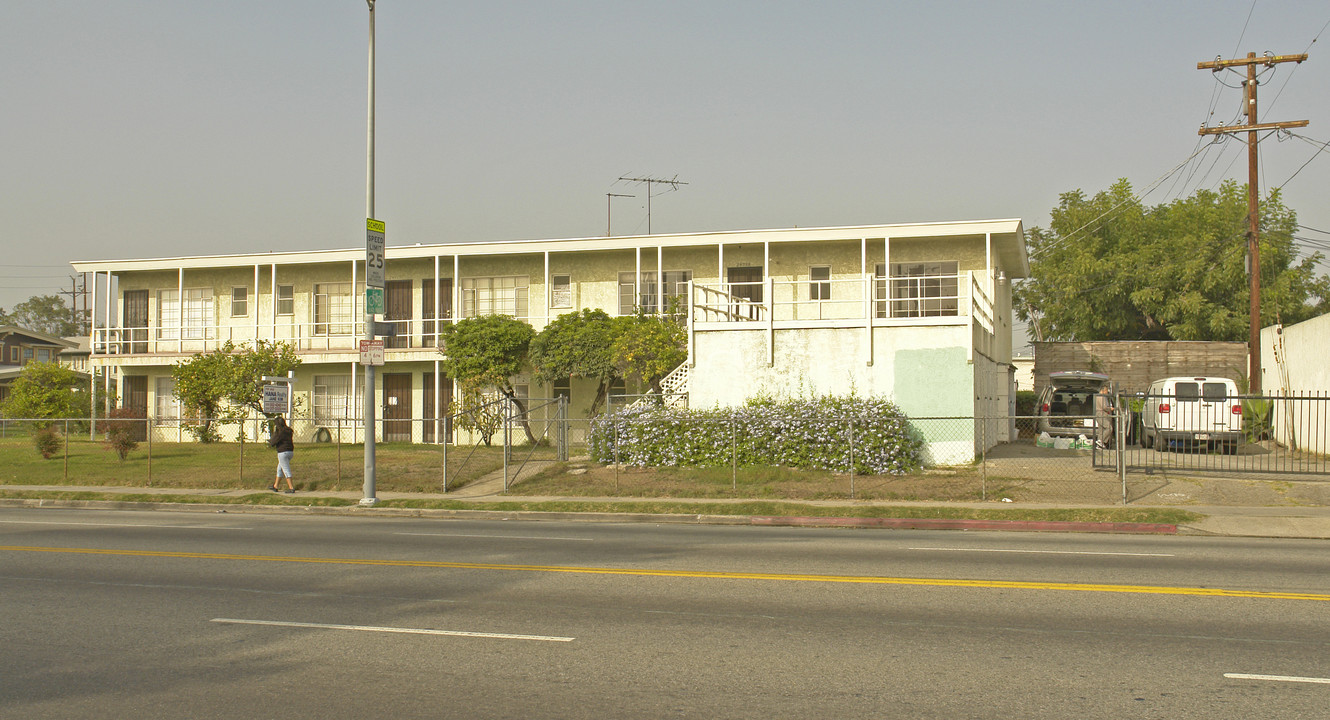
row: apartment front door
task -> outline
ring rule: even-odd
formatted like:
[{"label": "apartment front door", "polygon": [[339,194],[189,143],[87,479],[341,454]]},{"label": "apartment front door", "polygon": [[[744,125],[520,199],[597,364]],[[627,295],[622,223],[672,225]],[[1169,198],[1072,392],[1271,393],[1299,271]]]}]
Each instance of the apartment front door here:
[{"label": "apartment front door", "polygon": [[761,267],[732,267],[727,269],[728,292],[735,298],[747,302],[736,302],[730,310],[737,315],[751,319],[760,319],[763,300],[763,271]]},{"label": "apartment front door", "polygon": [[[144,376],[125,376],[121,407],[132,412],[132,418],[147,418],[147,411],[148,403],[147,394],[148,378]],[[131,426],[131,434],[134,440],[141,442],[146,440],[147,421],[142,422],[133,422]]]},{"label": "apartment front door", "polygon": [[144,290],[127,290],[123,294],[122,326],[124,330],[122,352],[127,353],[148,353],[148,320],[149,290]]},{"label": "apartment front door", "polygon": [[[436,417],[435,406],[435,373],[426,371],[422,376],[423,383],[422,414],[425,420],[423,439],[425,443],[433,443],[438,433],[441,432],[445,442],[451,442],[451,423],[447,420]],[[447,417],[452,400],[452,380],[444,375],[440,377],[442,396],[437,400],[441,415]]]},{"label": "apartment front door", "polygon": [[385,338],[385,348],[403,348],[410,347],[411,343],[412,295],[413,280],[388,280],[385,291],[385,311],[384,320],[389,321],[399,321],[395,323],[397,333],[395,337]]},{"label": "apartment front door", "polygon": [[412,432],[411,373],[389,373],[383,375],[383,393],[384,397],[383,422],[383,438],[385,442],[412,442]]}]

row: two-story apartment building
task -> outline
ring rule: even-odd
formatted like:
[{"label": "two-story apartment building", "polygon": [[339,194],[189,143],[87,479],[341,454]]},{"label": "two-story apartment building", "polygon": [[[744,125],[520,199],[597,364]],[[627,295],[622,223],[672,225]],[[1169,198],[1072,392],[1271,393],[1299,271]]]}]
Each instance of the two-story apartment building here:
[{"label": "two-story apartment building", "polygon": [[[377,374],[385,421],[377,431],[384,440],[444,441],[439,419],[446,416],[455,387],[439,369],[438,328],[457,318],[502,313],[527,321],[538,331],[560,314],[595,307],[616,315],[680,307],[688,320],[689,359],[671,380],[694,407],[737,404],[752,396],[845,393],[887,396],[913,416],[985,416],[1006,414],[1011,368],[1011,280],[1028,274],[1022,222],[1007,220],[399,246],[387,250],[384,320],[395,323],[398,335],[387,340],[386,363]],[[157,418],[179,417],[170,371],[173,364],[226,342],[281,341],[293,344],[303,359],[294,388],[318,426],[357,423],[363,379],[357,345],[363,334],[365,250],[357,249],[75,262],[74,269],[99,275],[98,322],[92,331],[90,364],[102,382],[119,388],[119,402]],[[531,397],[569,396],[574,413],[588,408],[595,388],[575,380],[544,387],[526,377],[517,385]]]}]

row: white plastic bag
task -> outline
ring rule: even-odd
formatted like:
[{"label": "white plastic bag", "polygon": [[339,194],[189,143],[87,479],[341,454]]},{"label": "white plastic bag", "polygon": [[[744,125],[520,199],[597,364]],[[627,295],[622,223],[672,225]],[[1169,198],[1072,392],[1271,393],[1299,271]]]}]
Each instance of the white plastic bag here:
[{"label": "white plastic bag", "polygon": [[1036,447],[1050,448],[1053,447],[1054,443],[1050,435],[1046,432],[1041,432],[1036,441]]}]

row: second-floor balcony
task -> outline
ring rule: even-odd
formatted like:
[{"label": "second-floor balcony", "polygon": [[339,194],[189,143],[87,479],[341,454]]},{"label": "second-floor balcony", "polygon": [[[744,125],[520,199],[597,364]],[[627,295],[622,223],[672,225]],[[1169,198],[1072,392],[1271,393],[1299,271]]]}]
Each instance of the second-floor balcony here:
[{"label": "second-floor balcony", "polygon": [[[976,344],[981,348],[991,341],[994,331],[994,283],[982,272],[961,272],[956,274],[886,277],[870,273],[856,278],[778,280],[710,285],[687,282],[678,294],[684,305],[678,308],[694,331],[715,331],[784,328],[972,325],[976,331]],[[302,354],[357,354],[365,329],[364,318],[353,319],[343,314],[331,314],[326,320],[295,322],[290,316],[264,322],[202,324],[195,316],[169,326],[94,328],[91,340],[92,356],[176,356],[216,350],[229,341],[238,347],[259,341],[288,343]],[[442,324],[454,322],[451,318],[435,319],[379,320],[394,327],[396,336],[385,338],[385,349],[399,357],[437,352]],[[547,318],[519,318],[539,327]]]}]

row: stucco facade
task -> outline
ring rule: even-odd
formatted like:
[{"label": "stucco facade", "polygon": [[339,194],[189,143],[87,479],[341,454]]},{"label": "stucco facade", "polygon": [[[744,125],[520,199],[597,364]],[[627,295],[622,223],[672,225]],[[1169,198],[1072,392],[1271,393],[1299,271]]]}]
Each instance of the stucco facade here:
[{"label": "stucco facade", "polygon": [[[560,314],[595,307],[614,315],[667,310],[675,302],[689,322],[689,358],[682,383],[692,406],[734,405],[754,396],[853,392],[889,397],[911,415],[974,416],[1004,398],[1011,357],[1010,282],[1029,270],[1019,219],[972,222],[867,226],[392,247],[387,248],[387,320],[397,323],[397,338],[389,342],[375,391],[383,398],[385,377],[395,384],[391,392],[414,419],[446,416],[453,383],[439,373],[438,323],[489,312],[515,315],[538,331]],[[172,410],[169,379],[172,365],[229,341],[241,346],[258,340],[289,342],[303,358],[294,389],[306,409],[330,418],[329,387],[337,387],[337,411],[352,425],[361,414],[353,402],[364,379],[357,348],[364,331],[364,250],[354,250],[78,262],[74,269],[104,275],[89,363],[102,380],[119,379],[120,401],[155,416]],[[567,388],[573,413],[585,413],[595,392],[592,384],[574,379]],[[555,391],[520,377],[530,397],[549,397]],[[413,439],[438,442],[434,432]]]}]

